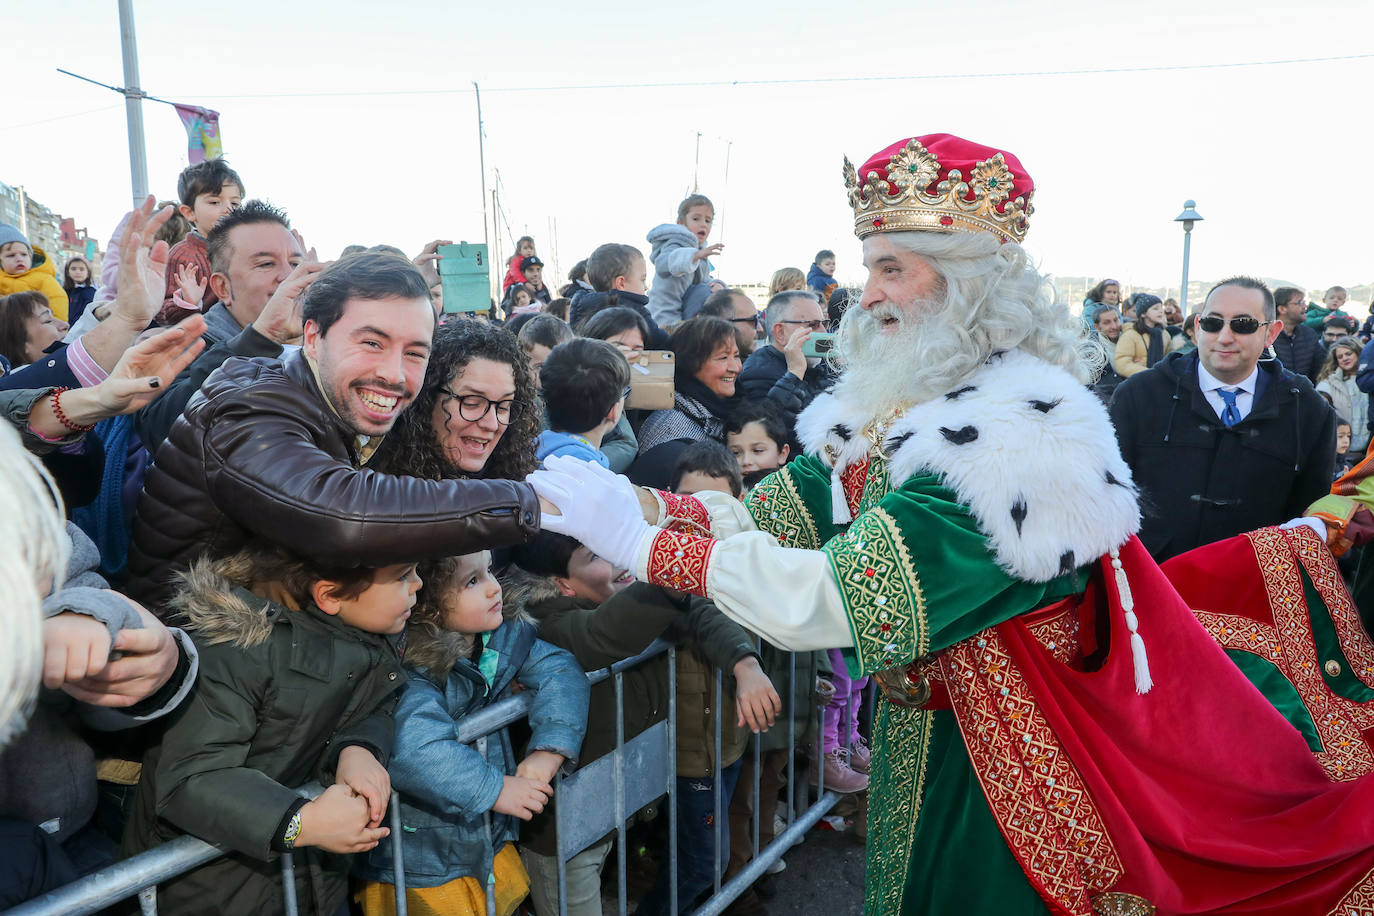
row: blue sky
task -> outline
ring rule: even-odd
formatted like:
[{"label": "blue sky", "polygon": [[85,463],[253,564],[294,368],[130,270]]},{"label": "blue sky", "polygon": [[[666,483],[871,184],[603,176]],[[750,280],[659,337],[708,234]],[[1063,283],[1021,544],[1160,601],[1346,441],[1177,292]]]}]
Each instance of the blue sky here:
[{"label": "blue sky", "polygon": [[[1171,220],[1191,197],[1207,220],[1194,233],[1193,277],[1248,272],[1291,279],[1310,287],[1370,281],[1366,213],[1374,195],[1363,168],[1374,127],[1362,97],[1374,74],[1374,59],[1228,69],[893,81],[519,91],[520,87],[908,76],[1157,67],[1367,54],[1374,5],[1341,3],[1070,3],[888,4],[874,7],[772,2],[718,6],[611,3],[272,3],[244,0],[231,7],[135,0],[142,84],[151,94],[219,109],[227,158],[244,176],[248,192],[284,206],[308,241],[330,257],[346,244],[388,242],[412,251],[434,236],[481,241],[482,220],[472,81],[481,83],[489,183],[497,169],[513,234],[529,231],[563,272],[601,241],[639,243],[654,224],[672,220],[677,201],[692,184],[697,133],[702,132],[699,186],[716,200],[726,248],[716,269],[729,282],[756,281],[782,266],[805,266],[819,247],[837,250],[841,280],[863,281],[840,174],[844,154],[858,162],[894,140],[920,133],[950,132],[1016,152],[1037,183],[1028,246],[1047,270],[1062,275],[1111,275],[1133,284],[1177,284],[1182,232]],[[0,176],[106,238],[130,196],[122,99],[54,72],[60,66],[116,85],[122,81],[115,1],[69,0],[6,52],[0,76],[24,89],[0,115]],[[171,196],[185,157],[184,134],[172,108],[144,105],[151,183],[159,196]]]}]

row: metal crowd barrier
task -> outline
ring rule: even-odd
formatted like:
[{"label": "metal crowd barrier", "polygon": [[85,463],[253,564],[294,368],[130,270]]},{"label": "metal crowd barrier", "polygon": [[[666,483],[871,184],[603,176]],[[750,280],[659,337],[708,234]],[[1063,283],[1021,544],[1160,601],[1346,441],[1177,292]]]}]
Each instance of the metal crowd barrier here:
[{"label": "metal crowd barrier", "polygon": [[[677,900],[678,866],[676,747],[676,651],[670,643],[658,639],[642,653],[587,675],[590,685],[614,678],[617,730],[615,751],[555,780],[559,916],[566,916],[566,862],[614,830],[616,837],[618,914],[629,914],[626,829],[629,816],[661,797],[667,797],[670,912],[675,916],[688,901]],[[716,916],[738,897],[834,806],[841,796],[825,789],[820,706],[813,722],[816,728],[817,800],[801,811],[796,810],[796,724],[794,714],[796,667],[794,654],[790,660],[784,712],[788,734],[786,829],[760,850],[760,817],[773,818],[775,803],[760,798],[762,748],[757,740],[752,741],[752,857],[739,873],[723,884],[723,823],[727,823],[729,800],[722,794],[723,672],[717,669],[712,701],[716,710],[714,742],[714,893],[690,916]],[[6,911],[7,916],[82,916],[136,895],[143,916],[157,916],[156,886],[226,854],[225,848],[188,835],[107,867]],[[667,653],[669,716],[627,742],[624,735],[624,671]],[[485,755],[487,737],[526,716],[535,696],[524,691],[464,719],[458,727],[459,742],[472,744]],[[407,916],[401,816],[396,792],[389,799],[397,916]],[[297,916],[293,854],[281,856],[285,913]],[[487,882],[487,913],[495,914],[495,884]],[[311,799],[323,790],[314,784],[296,791]],[[491,814],[486,814],[484,825],[491,838]],[[605,805],[607,792],[614,798],[612,806]]]}]

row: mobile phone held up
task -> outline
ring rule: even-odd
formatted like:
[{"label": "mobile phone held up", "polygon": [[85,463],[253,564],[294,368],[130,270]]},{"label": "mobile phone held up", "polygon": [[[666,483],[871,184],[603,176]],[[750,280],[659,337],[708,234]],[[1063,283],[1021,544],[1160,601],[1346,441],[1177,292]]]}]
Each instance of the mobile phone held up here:
[{"label": "mobile phone held up", "polygon": [[830,355],[834,347],[835,333],[818,333],[813,333],[803,345],[803,355],[807,357],[826,357]]}]

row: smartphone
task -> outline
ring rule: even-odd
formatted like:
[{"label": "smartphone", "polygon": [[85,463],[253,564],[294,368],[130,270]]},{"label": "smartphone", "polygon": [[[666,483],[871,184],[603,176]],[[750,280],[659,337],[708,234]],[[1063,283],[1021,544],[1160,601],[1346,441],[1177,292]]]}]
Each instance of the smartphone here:
[{"label": "smartphone", "polygon": [[803,344],[803,355],[807,357],[827,357],[834,348],[835,333],[812,333],[808,340]]}]

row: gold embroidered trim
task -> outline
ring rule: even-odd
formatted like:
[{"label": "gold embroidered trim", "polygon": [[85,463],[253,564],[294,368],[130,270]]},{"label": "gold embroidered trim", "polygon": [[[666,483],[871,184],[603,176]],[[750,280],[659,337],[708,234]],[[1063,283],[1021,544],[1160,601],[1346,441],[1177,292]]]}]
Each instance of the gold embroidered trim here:
[{"label": "gold embroidered trim", "polygon": [[1058,905],[1068,912],[1090,912],[1089,893],[1106,891],[1121,878],[1125,870],[1085,784],[1048,723],[995,628],[988,628],[939,654],[952,706],[974,769],[990,809],[1008,845],[1020,865]]},{"label": "gold embroidered trim", "polygon": [[751,491],[747,499],[747,507],[758,529],[774,536],[781,545],[803,549],[820,549],[819,537],[810,513],[788,469],[784,468],[770,475]]},{"label": "gold embroidered trim", "polygon": [[1154,916],[1157,908],[1144,898],[1132,894],[1117,892],[1109,892],[1092,897],[1093,912],[1099,916]]},{"label": "gold embroidered trim", "polygon": [[1303,547],[1288,538],[1285,531],[1269,528],[1247,534],[1265,585],[1274,622],[1273,626],[1244,616],[1194,610],[1194,615],[1222,648],[1249,652],[1272,662],[1296,690],[1314,725],[1323,750],[1313,754],[1333,781],[1349,781],[1374,771],[1374,754],[1362,732],[1374,728],[1374,711],[1366,704],[1354,703],[1331,691],[1322,676],[1322,668],[1311,629],[1311,620],[1294,551],[1301,555]]},{"label": "gold embroidered trim", "polygon": [[832,539],[824,548],[840,591],[854,639],[855,652],[864,674],[897,666],[927,653],[930,644],[925,602],[917,573],[896,521],[882,508],[873,508],[857,517],[847,532]]},{"label": "gold embroidered trim", "polygon": [[1374,916],[1374,868],[1360,879],[1360,880],[1333,909],[1328,912],[1327,916]]},{"label": "gold embroidered trim", "polygon": [[1066,607],[1062,612],[1049,619],[1032,624],[1028,624],[1027,628],[1031,634],[1057,661],[1067,665],[1073,662],[1078,654],[1080,621],[1076,609],[1072,607]]},{"label": "gold embroidered trim", "polygon": [[1355,676],[1368,687],[1374,688],[1374,643],[1366,632],[1334,557],[1321,539],[1303,525],[1296,529],[1284,530],[1284,534],[1327,606],[1343,652]]},{"label": "gold embroidered trim", "polygon": [[916,829],[924,790],[934,720],[929,711],[879,702],[874,721],[873,767],[870,779],[869,832],[868,854],[866,859],[865,912],[871,914],[895,914],[903,912],[902,899],[910,869]]}]

